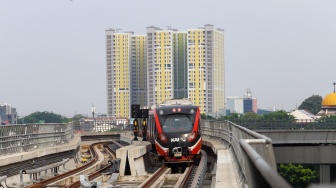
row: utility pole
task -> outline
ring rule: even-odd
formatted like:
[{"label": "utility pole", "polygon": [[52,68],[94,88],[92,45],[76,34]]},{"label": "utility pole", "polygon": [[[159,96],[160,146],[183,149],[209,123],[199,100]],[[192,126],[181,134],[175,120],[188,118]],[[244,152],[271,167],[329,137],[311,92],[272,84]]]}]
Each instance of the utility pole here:
[{"label": "utility pole", "polygon": [[95,112],[95,108],[93,103],[92,105],[92,113],[93,121],[93,125],[95,125],[95,116],[94,118]]}]

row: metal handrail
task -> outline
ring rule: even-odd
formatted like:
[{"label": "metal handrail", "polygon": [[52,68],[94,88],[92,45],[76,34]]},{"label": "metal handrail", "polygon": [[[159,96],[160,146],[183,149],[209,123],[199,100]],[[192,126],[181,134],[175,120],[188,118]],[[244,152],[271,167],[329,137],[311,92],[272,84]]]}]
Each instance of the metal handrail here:
[{"label": "metal handrail", "polygon": [[[250,162],[253,163],[252,168],[255,168],[260,174],[263,178],[255,179],[257,178],[251,178],[249,183],[251,187],[263,187],[284,188],[290,188],[291,186],[275,171],[270,166],[251,146],[250,144],[252,143],[257,144],[264,144],[268,142],[269,141],[258,139],[253,140],[247,139],[240,139],[240,144],[243,149],[245,153],[248,157]],[[267,186],[264,185],[266,184]]]}]

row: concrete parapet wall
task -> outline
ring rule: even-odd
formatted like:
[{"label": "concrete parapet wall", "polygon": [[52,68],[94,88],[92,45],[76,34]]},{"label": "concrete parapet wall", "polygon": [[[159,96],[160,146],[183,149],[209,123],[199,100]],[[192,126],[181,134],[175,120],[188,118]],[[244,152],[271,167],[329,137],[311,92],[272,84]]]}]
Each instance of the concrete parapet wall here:
[{"label": "concrete parapet wall", "polygon": [[313,144],[317,143],[334,144],[336,143],[336,134],[335,130],[306,130],[302,129],[304,130],[258,130],[258,133],[262,134],[272,139],[272,143],[275,144]]},{"label": "concrete parapet wall", "polygon": [[150,151],[151,151],[152,147],[151,143],[147,141],[143,141],[141,144],[128,150],[128,159],[130,167],[131,175],[133,176],[142,175],[146,175],[146,169],[144,160],[143,156]]},{"label": "concrete parapet wall", "polygon": [[128,157],[128,150],[139,145],[140,144],[142,144],[140,143],[138,144],[134,144],[123,147],[116,150],[116,158],[120,158],[121,159],[120,162],[120,167],[119,172],[120,176],[125,176],[126,166],[127,161]]},{"label": "concrete parapet wall", "polygon": [[0,166],[4,166],[10,164],[20,162],[27,160],[29,160],[40,157],[45,156],[51,154],[67,151],[76,149],[80,144],[81,143],[79,134],[78,136],[77,134],[72,141],[66,145],[59,145],[48,148],[44,148],[31,151],[27,152],[17,153],[11,155],[1,156],[0,159]]},{"label": "concrete parapet wall", "polygon": [[145,164],[143,156],[151,150],[151,143],[150,143],[146,141],[133,141],[133,144],[117,149],[116,153],[116,157],[121,159],[120,164],[120,171],[119,169],[120,176],[125,176],[126,167],[127,165],[127,160],[129,165],[131,174],[133,176],[141,175],[145,175],[146,173],[145,168]]},{"label": "concrete parapet wall", "polygon": [[126,135],[120,135],[120,140],[126,142],[130,144],[132,144],[132,140],[134,136],[130,135],[132,134],[126,133],[124,134]]},{"label": "concrete parapet wall", "polygon": [[274,152],[277,159],[277,164],[286,163],[309,164],[336,164],[336,146],[334,145],[318,145],[316,146],[290,146],[274,147]]},{"label": "concrete parapet wall", "polygon": [[71,123],[65,124],[60,123],[56,124],[46,123],[48,124],[30,124],[10,125],[6,125],[0,126],[0,156],[15,154],[16,153],[27,152],[43,148],[47,148],[52,147],[56,145],[61,145],[69,143],[73,138],[73,126]]}]

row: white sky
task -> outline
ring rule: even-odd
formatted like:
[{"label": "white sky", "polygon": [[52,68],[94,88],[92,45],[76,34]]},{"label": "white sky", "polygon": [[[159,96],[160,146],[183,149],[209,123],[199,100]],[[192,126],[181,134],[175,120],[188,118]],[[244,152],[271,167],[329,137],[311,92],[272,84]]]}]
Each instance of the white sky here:
[{"label": "white sky", "polygon": [[305,99],[314,94],[324,96],[333,91],[332,82],[336,81],[336,0],[208,0],[102,0],[36,0],[32,1],[20,0],[0,0],[0,103],[8,103],[17,108],[19,115],[28,115],[36,111],[50,111],[70,117],[76,113],[91,114],[91,106],[94,102],[97,113],[106,113],[105,28],[120,28],[126,31],[133,31],[137,34],[145,34],[146,27],[152,25],[164,28],[168,26],[181,30],[200,27],[206,24],[212,24],[225,30],[225,69],[226,96],[242,96],[249,87],[258,100],[258,108],[275,106],[287,110],[293,109]]}]

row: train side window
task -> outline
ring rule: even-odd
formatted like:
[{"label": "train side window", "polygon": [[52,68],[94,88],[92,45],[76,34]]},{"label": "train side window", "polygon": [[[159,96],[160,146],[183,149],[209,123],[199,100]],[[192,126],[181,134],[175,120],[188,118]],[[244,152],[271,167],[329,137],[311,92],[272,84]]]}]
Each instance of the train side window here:
[{"label": "train side window", "polygon": [[154,120],[153,125],[154,131],[154,135],[153,135],[156,139],[157,135],[157,131],[156,122]]},{"label": "train side window", "polygon": [[152,121],[151,134],[152,139],[154,137],[154,133],[152,132],[154,132],[155,120],[153,115]]},{"label": "train side window", "polygon": [[153,116],[150,116],[149,120],[150,119],[149,135],[150,138],[154,137],[152,136],[153,122]]},{"label": "train side window", "polygon": [[201,130],[201,119],[199,117],[198,124],[198,129]]},{"label": "train side window", "polygon": [[201,119],[199,117],[198,124],[198,131],[201,136],[202,131],[201,133]]}]

